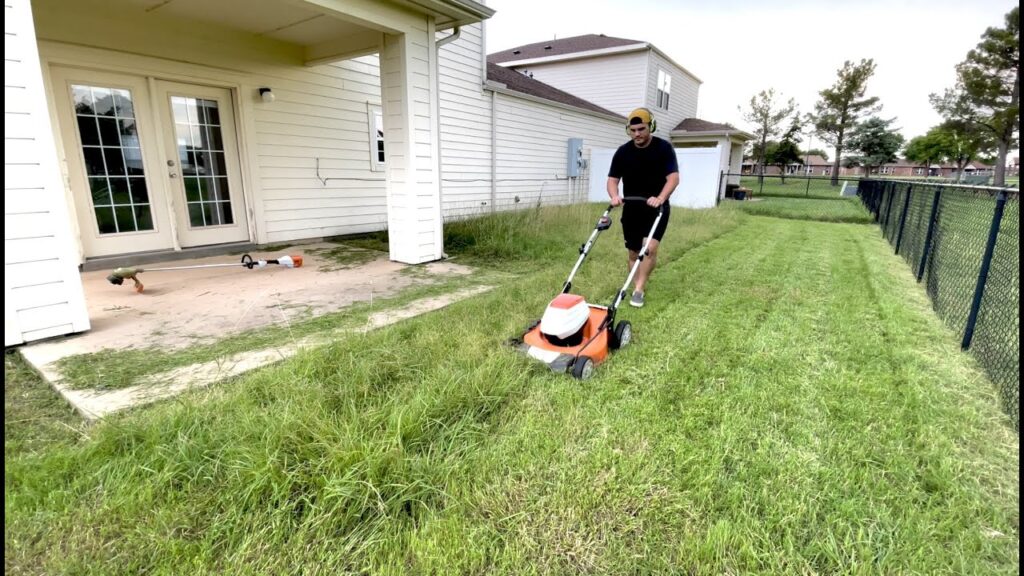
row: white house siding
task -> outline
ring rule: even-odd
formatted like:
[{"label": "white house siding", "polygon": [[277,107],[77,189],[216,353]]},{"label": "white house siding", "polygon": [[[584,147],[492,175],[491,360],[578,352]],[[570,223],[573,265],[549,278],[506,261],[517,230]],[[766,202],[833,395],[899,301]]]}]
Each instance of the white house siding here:
[{"label": "white house siding", "polygon": [[[698,101],[699,83],[696,78],[686,72],[652,49],[649,53],[649,67],[647,77],[647,105],[654,113],[663,134],[667,135],[669,130],[676,127],[683,119],[696,117]],[[669,110],[657,107],[657,82],[659,68],[672,76],[670,92]]]},{"label": "white house siding", "polygon": [[497,178],[496,201],[497,209],[512,209],[541,204],[562,204],[586,200],[590,177],[605,179],[607,174],[592,175],[584,171],[579,181],[567,178],[567,139],[573,137],[582,138],[584,157],[589,161],[591,148],[616,148],[627,140],[622,122],[498,92],[496,102],[496,170]]},{"label": "white house siding", "polygon": [[[491,198],[491,95],[483,90],[483,24],[463,27],[459,38],[443,46],[440,51],[440,130],[442,161],[441,169],[443,213],[446,218],[475,214],[489,209]],[[449,30],[438,38],[451,35]]]},{"label": "white house siding", "polygon": [[519,66],[513,68],[522,71],[527,71],[533,74],[533,78],[593,103],[610,111],[624,116],[644,102],[646,77],[648,66],[646,51],[639,50],[635,52],[583,59]]},{"label": "white house siding", "polygon": [[[254,103],[253,122],[258,186],[262,193],[261,204],[263,212],[261,243],[382,230],[388,227],[384,171],[372,171],[369,134],[371,118],[366,105],[380,106],[379,58],[371,56],[303,70],[305,78],[264,80],[274,91],[277,99],[272,104]],[[315,177],[319,158],[319,178]]]},{"label": "white house siding", "polygon": [[409,263],[417,263],[440,259],[443,253],[439,172],[439,143],[436,137],[438,126],[436,116],[437,90],[432,80],[437,73],[435,46],[435,31],[432,21],[424,21],[421,29],[411,28],[403,35],[386,35],[381,55],[381,64],[385,143],[388,160],[387,179],[388,225],[392,260]]},{"label": "white house siding", "polygon": [[[378,58],[374,56],[310,67],[303,66],[303,48],[199,22],[138,18],[91,3],[86,8],[74,3],[36,0],[47,9],[37,8],[37,24],[43,61],[234,89],[243,176],[254,241],[264,243],[386,229],[385,173],[371,170],[368,105],[381,105]],[[257,90],[265,86],[272,88],[277,101],[263,104]],[[316,175],[317,157],[320,163],[320,179]]]},{"label": "white house siding", "polygon": [[82,286],[77,267],[77,255],[70,236],[70,220],[56,163],[56,150],[47,109],[31,10],[28,0],[7,0],[5,7],[5,346],[60,335],[87,330],[89,325]]}]

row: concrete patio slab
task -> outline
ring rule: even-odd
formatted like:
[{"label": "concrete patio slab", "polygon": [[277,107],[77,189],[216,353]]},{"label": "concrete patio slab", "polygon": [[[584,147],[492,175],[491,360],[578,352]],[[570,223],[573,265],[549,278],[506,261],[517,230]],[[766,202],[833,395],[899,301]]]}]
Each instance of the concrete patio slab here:
[{"label": "concrete patio slab", "polygon": [[[206,386],[291,357],[300,351],[328,344],[337,331],[302,338],[286,344],[227,356],[214,361],[199,363],[140,378],[139,383],[127,388],[112,390],[76,390],[63,385],[53,363],[39,368],[45,377],[86,419],[98,419],[117,411],[142,405]],[[452,303],[491,290],[491,286],[479,286],[436,297],[426,298],[414,301],[405,306],[372,314],[365,325],[350,332],[363,333],[447,306]]]},{"label": "concrete patio slab", "polygon": [[[121,287],[107,282],[108,269],[81,273],[92,327],[88,332],[21,347],[21,355],[85,415],[93,419],[121,408],[155,400],[288,357],[304,347],[319,345],[315,336],[298,340],[285,346],[245,353],[246,359],[224,358],[213,363],[216,367],[196,365],[142,379],[131,389],[107,391],[91,390],[71,390],[61,385],[57,362],[66,357],[112,349],[153,348],[172,350],[215,341],[256,328],[282,325],[339,310],[353,304],[393,296],[409,286],[440,282],[452,277],[470,275],[473,269],[445,261],[416,266],[416,274],[402,273],[410,266],[389,261],[385,253],[349,248],[342,244],[325,242],[291,247],[277,252],[251,252],[254,258],[275,258],[286,253],[303,255],[303,267],[291,269],[273,265],[251,270],[241,267],[142,272],[139,276],[146,288],[137,294],[128,279]],[[471,290],[433,300],[417,301],[396,310],[383,310],[370,317],[366,330],[447,305],[454,298],[463,298],[478,293]],[[240,254],[171,262],[168,266],[185,266],[239,262]],[[153,263],[142,268],[162,267]]]}]

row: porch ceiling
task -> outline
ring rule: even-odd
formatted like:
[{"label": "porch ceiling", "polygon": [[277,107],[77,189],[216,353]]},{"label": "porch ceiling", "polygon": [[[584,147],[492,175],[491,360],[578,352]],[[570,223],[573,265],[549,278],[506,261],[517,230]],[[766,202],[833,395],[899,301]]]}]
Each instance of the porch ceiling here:
[{"label": "porch ceiling", "polygon": [[379,51],[382,32],[396,32],[372,17],[375,8],[428,15],[434,18],[438,30],[480,21],[494,14],[492,10],[471,0],[395,0],[388,2],[313,0],[186,0],[119,0],[126,6],[149,15],[185,20],[194,20],[304,47],[308,64],[351,58]]}]

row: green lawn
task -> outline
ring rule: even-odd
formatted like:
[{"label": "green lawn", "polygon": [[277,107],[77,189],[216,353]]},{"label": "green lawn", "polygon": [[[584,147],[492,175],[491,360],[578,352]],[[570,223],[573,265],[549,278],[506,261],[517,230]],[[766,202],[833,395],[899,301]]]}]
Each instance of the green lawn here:
[{"label": "green lawn", "polygon": [[737,206],[743,211],[750,214],[783,218],[822,221],[826,222],[873,223],[873,217],[858,198],[827,199],[809,198],[776,197],[765,195],[741,202],[736,202]]},{"label": "green lawn", "polygon": [[[536,318],[559,287],[600,208],[552,210],[458,227],[465,239],[462,258],[516,275],[492,292],[358,338],[352,337],[223,385],[107,420],[73,439],[13,449],[5,426],[5,565],[7,573],[638,574],[893,574],[900,573],[1015,574],[1019,572],[1019,442],[988,381],[933,312],[925,295],[873,226],[753,217],[732,209],[675,212],[645,309],[621,312],[635,327],[635,340],[584,384],[550,372],[501,344]],[[625,276],[617,223],[574,283],[590,301],[606,302]],[[5,362],[7,395],[28,378]]]},{"label": "green lawn", "polygon": [[757,176],[743,176],[740,182],[742,186],[752,190],[754,197],[781,197],[800,198],[841,199],[840,192],[844,181],[848,181],[855,187],[860,179],[855,177],[840,178],[838,186],[832,186],[830,177],[822,176],[815,176],[808,178],[803,176],[789,175],[784,178],[776,175],[765,175],[763,181]]}]

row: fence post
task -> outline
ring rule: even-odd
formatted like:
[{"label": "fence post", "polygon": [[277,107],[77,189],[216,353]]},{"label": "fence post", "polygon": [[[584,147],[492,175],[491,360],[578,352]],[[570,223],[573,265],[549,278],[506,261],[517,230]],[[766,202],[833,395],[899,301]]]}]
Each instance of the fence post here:
[{"label": "fence post", "polygon": [[896,241],[895,254],[899,255],[901,243],[903,236],[909,208],[910,199],[913,187],[911,183],[907,189],[905,195],[905,199],[903,207],[903,212],[901,216],[899,228]]},{"label": "fence post", "polygon": [[805,193],[805,197],[809,197],[809,188],[811,180],[811,179],[809,175],[807,175],[806,180],[807,180]]},{"label": "fence post", "polygon": [[962,344],[962,349],[968,350],[972,342],[977,320],[985,289],[997,238],[1007,199],[1006,191],[999,191],[988,240],[970,312],[968,319]]},{"label": "fence post", "polygon": [[923,251],[917,273],[917,281],[921,282],[924,274],[927,261],[931,251],[934,232],[937,225],[937,215],[943,188],[939,185],[936,189],[929,219],[929,223],[925,241]]},{"label": "fence post", "polygon": [[760,177],[760,186],[758,194],[759,198],[763,196],[764,180],[763,166],[762,168],[762,173]]},{"label": "fence post", "polygon": [[876,223],[879,222],[880,210],[880,193],[878,188],[874,182],[868,181],[861,179],[861,184],[870,187],[870,204],[871,212]]},{"label": "fence post", "polygon": [[882,225],[883,236],[884,236],[890,220],[893,201],[895,195],[889,182],[885,182],[883,189],[888,192],[888,197],[884,222]]},{"label": "fence post", "polygon": [[725,190],[725,175],[726,175],[725,171],[720,171],[720,180],[719,184],[718,193],[716,197],[716,207],[720,204],[724,196]]}]

